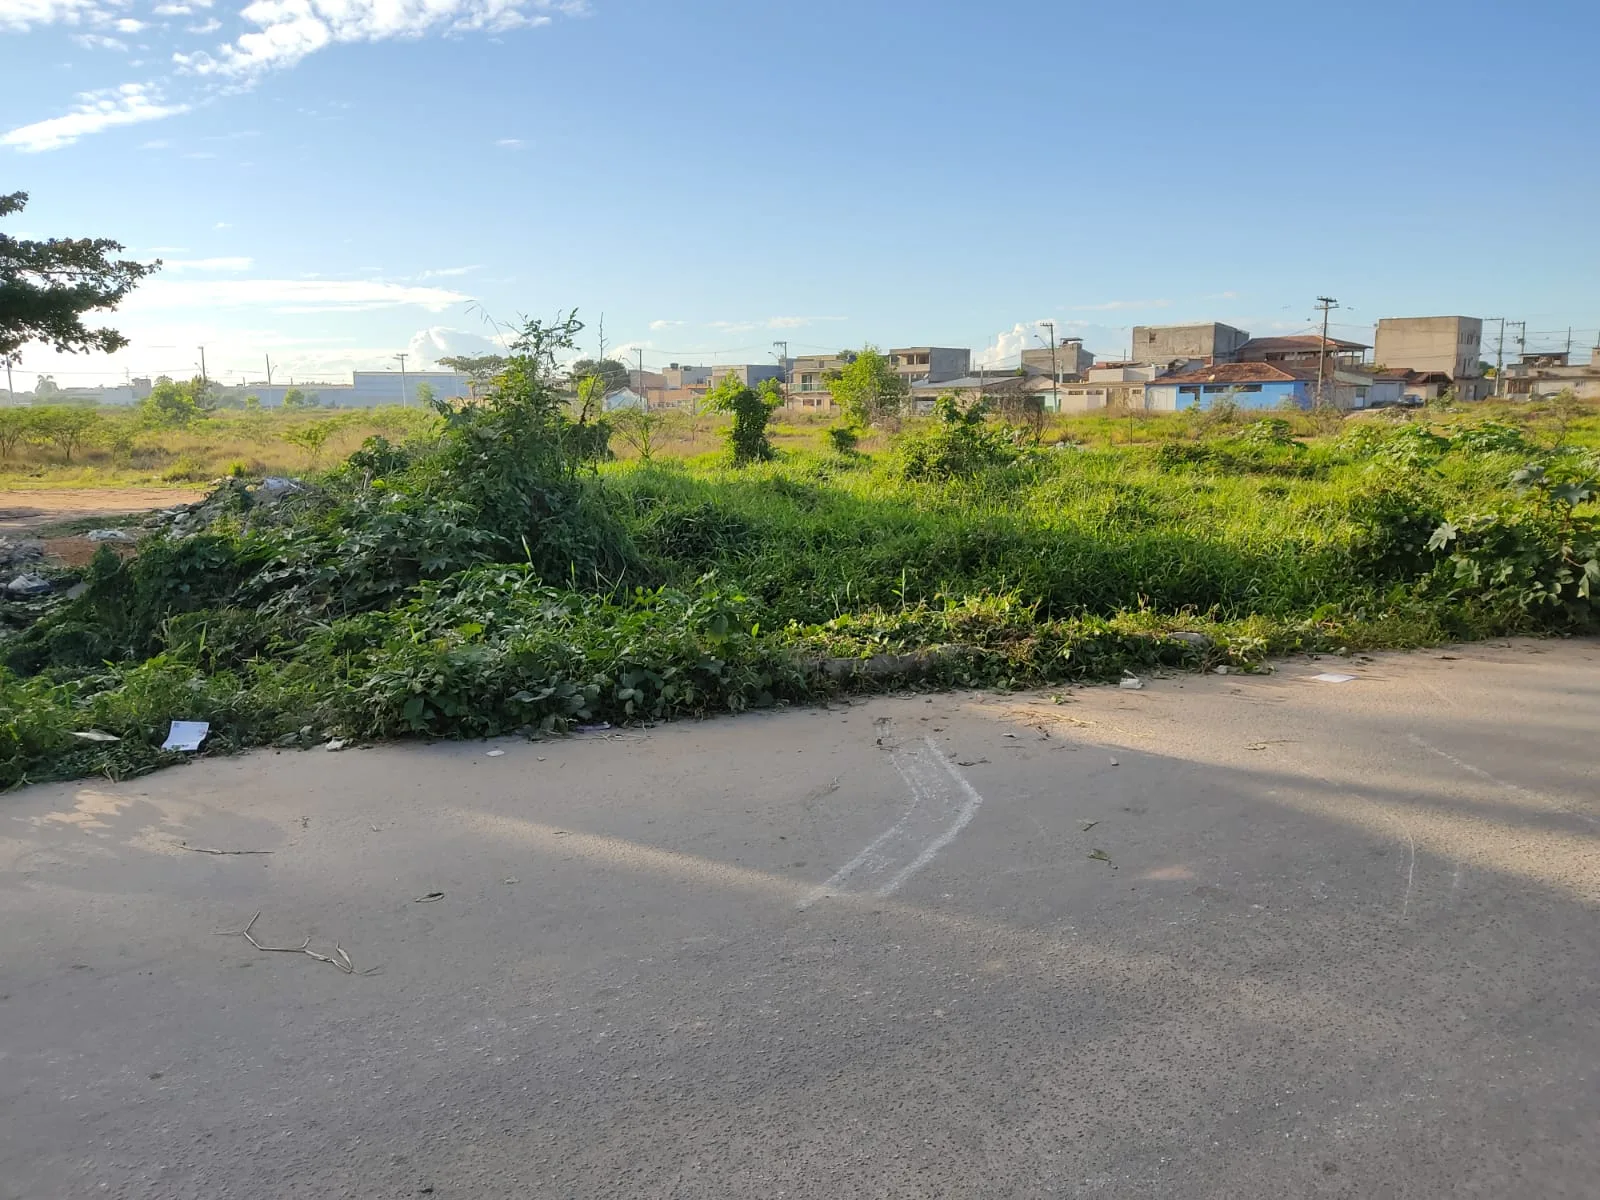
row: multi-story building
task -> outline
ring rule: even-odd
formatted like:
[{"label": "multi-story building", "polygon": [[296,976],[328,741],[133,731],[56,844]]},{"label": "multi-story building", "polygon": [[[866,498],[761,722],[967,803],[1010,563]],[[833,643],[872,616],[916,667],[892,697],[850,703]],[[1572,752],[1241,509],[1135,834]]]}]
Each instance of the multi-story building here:
[{"label": "multi-story building", "polygon": [[1478,380],[1482,378],[1481,363],[1482,320],[1458,316],[1387,318],[1378,321],[1374,357],[1377,364],[1389,369],[1402,369],[1422,374],[1441,373],[1456,381]]},{"label": "multi-story building", "polygon": [[1085,349],[1081,338],[1065,337],[1056,347],[1038,346],[1024,349],[1021,354],[1021,365],[1024,371],[1031,375],[1050,375],[1054,370],[1056,383],[1083,378],[1093,365],[1094,355]]},{"label": "multi-story building", "polygon": [[784,366],[776,364],[726,364],[713,367],[710,379],[711,387],[715,388],[726,378],[730,376],[736,377],[744,386],[754,387],[767,380],[784,381],[785,373]]},{"label": "multi-story building", "polygon": [[889,358],[897,373],[910,385],[926,383],[933,384],[964,377],[971,371],[971,350],[963,348],[914,347],[894,349],[889,352]]},{"label": "multi-story building", "polygon": [[1135,362],[1160,365],[1189,360],[1198,360],[1207,365],[1235,362],[1238,350],[1250,340],[1250,333],[1222,323],[1210,322],[1194,324],[1134,327],[1130,358]]},{"label": "multi-story building", "polygon": [[1501,392],[1511,397],[1533,399],[1547,398],[1569,390],[1579,399],[1600,399],[1600,345],[1591,352],[1589,364],[1571,364],[1569,353],[1525,355],[1520,363],[1508,366],[1499,382]]},{"label": "multi-story building", "polygon": [[827,378],[831,373],[842,370],[853,362],[856,356],[853,352],[842,352],[838,354],[804,355],[792,359],[789,375],[790,404],[811,408],[827,408],[833,405]]}]

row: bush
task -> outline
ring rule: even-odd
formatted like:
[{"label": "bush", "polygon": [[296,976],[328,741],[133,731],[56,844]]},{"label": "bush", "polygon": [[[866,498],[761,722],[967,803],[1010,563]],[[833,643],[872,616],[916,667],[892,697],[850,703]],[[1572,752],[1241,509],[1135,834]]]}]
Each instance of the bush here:
[{"label": "bush", "polygon": [[836,453],[843,455],[848,455],[854,453],[859,443],[860,437],[856,430],[846,425],[836,425],[828,428],[827,435],[831,449]]},{"label": "bush", "polygon": [[936,402],[931,428],[904,435],[897,441],[896,448],[900,461],[900,473],[906,479],[922,481],[945,481],[971,478],[990,468],[1013,464],[1022,457],[1022,450],[1005,430],[989,426],[984,419],[986,408],[982,400],[962,409],[954,396],[945,395]]}]

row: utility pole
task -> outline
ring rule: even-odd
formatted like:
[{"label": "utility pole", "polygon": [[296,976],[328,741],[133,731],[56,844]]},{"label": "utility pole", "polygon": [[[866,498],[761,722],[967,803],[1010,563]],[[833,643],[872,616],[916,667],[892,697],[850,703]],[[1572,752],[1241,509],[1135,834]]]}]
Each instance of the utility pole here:
[{"label": "utility pole", "polygon": [[1324,405],[1324,391],[1328,351],[1328,336],[1329,318],[1331,310],[1338,307],[1338,302],[1332,297],[1318,296],[1318,305],[1322,312],[1322,331],[1318,367],[1317,390],[1315,404],[1318,408]]},{"label": "utility pole", "polygon": [[393,356],[399,361],[400,369],[401,400],[403,406],[409,404],[408,392],[406,382],[405,361],[408,356],[406,353],[400,353]]},{"label": "utility pole", "polygon": [[270,359],[270,355],[265,355],[266,365],[266,382],[269,387],[272,381],[272,365]]},{"label": "utility pole", "polygon": [[1052,411],[1060,412],[1059,397],[1059,375],[1056,327],[1053,321],[1040,322],[1043,327],[1049,330],[1050,336],[1049,344],[1052,356],[1052,381],[1051,402]]},{"label": "utility pole", "polygon": [[648,410],[648,399],[646,395],[644,380],[643,355],[643,348],[637,348],[638,373],[637,380],[638,395],[645,401],[646,410]]},{"label": "utility pole", "polygon": [[203,391],[208,389],[208,377],[206,365],[205,350],[204,346],[199,346],[202,387]]},{"label": "utility pole", "polygon": [[1499,326],[1496,351],[1494,396],[1498,397],[1503,395],[1504,347],[1506,319],[1502,317],[1490,319],[1497,321]]},{"label": "utility pole", "polygon": [[15,396],[12,384],[12,375],[13,357],[9,354],[4,357],[7,381],[8,403],[15,404]]},{"label": "utility pole", "polygon": [[788,341],[775,341],[772,346],[779,351],[779,364],[783,374],[783,382],[786,390],[789,384],[789,357],[788,353],[789,345]]}]

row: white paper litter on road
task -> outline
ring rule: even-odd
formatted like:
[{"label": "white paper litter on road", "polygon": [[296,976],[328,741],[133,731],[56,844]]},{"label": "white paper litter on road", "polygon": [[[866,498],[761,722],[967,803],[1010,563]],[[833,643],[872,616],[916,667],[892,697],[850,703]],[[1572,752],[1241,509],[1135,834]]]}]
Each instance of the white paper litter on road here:
[{"label": "white paper litter on road", "polygon": [[169,734],[162,746],[162,750],[197,751],[209,732],[209,723],[193,721],[172,721]]},{"label": "white paper litter on road", "polygon": [[1348,674],[1330,673],[1324,673],[1311,677],[1313,680],[1328,683],[1345,683],[1354,681],[1357,677]]}]

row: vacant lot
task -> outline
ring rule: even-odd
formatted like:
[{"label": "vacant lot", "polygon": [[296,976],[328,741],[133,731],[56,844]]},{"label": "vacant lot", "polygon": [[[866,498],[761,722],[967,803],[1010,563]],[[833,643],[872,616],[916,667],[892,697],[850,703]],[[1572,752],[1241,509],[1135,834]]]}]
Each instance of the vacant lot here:
[{"label": "vacant lot", "polygon": [[[671,421],[644,438],[625,416],[581,417],[532,358],[481,405],[366,438],[298,487],[262,487],[251,469],[230,475],[202,510],[161,525],[129,562],[108,553],[73,575],[74,596],[0,605],[12,635],[0,649],[0,783],[85,772],[124,775],[170,760],[156,749],[173,718],[209,720],[212,749],[407,735],[472,736],[714,713],[888,687],[1023,686],[1165,668],[1249,670],[1271,653],[1404,647],[1511,633],[1574,633],[1595,629],[1600,570],[1595,413],[1584,406],[1450,410],[1361,416],[1205,413],[1129,422],[1112,416],[1030,425],[959,409],[852,433],[777,414],[742,468],[718,451],[675,457]],[[196,421],[185,438],[261,414]],[[715,439],[729,430],[720,416],[689,436]],[[74,735],[94,729],[122,740],[87,744]]]}]

